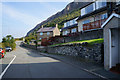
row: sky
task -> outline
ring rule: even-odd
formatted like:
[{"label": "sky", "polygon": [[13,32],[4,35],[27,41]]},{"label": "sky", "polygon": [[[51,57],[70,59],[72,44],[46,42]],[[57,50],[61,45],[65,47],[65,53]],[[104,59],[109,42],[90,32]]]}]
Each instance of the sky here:
[{"label": "sky", "polygon": [[0,14],[0,26],[3,26],[1,27],[0,28],[0,43],[3,36],[4,37],[7,35],[11,35],[16,38],[18,38],[22,37],[26,35],[28,31],[35,27],[37,24],[45,20],[49,17],[60,11],[65,8],[68,3],[70,3],[70,1],[64,2],[41,2],[43,1],[39,2],[28,2],[30,1],[24,2],[18,2],[10,1],[12,2],[2,1],[4,2],[0,2],[0,13],[3,13],[1,14],[3,15]]}]

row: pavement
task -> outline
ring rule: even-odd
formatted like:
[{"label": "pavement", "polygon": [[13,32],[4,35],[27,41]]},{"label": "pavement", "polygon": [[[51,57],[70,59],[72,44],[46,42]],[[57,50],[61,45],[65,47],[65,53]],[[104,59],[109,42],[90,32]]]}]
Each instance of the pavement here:
[{"label": "pavement", "polygon": [[[15,50],[11,52],[6,54],[6,58],[4,59],[3,59],[5,63],[2,63],[2,65],[7,65],[8,67],[8,63],[11,62],[11,59],[6,59],[7,57],[8,56],[12,58],[12,56],[16,56],[16,57],[12,63],[3,75],[2,78],[3,79],[7,79],[5,78],[9,79],[13,78],[16,79],[21,78],[19,79],[30,78],[34,78],[32,79],[37,78],[87,78],[94,79],[92,78],[98,79],[102,79],[103,77],[98,76],[100,75],[96,75],[88,71],[84,70],[80,68],[79,67],[81,66],[77,66],[73,64],[71,64],[65,61],[61,60],[58,59],[58,57],[61,58],[61,57],[56,55],[54,56],[47,55],[49,54],[44,55],[45,53],[38,52],[38,51],[26,48],[20,47],[18,42],[17,46],[16,50]],[[67,57],[66,60],[68,60]],[[57,56],[56,58],[55,56],[56,56]]]}]

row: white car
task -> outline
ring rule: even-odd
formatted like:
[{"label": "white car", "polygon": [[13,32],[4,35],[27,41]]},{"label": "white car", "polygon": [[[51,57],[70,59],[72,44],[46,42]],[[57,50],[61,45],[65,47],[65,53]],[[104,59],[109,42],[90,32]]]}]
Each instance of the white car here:
[{"label": "white car", "polygon": [[10,52],[11,50],[12,52],[12,48],[8,46],[9,47],[5,47],[6,51]]}]

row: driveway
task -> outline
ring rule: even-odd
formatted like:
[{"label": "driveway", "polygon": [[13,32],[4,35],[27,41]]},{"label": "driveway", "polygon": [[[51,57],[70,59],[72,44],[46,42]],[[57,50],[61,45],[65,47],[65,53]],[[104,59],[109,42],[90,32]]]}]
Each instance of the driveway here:
[{"label": "driveway", "polygon": [[20,43],[17,43],[17,47],[15,51],[10,52],[9,56],[10,55],[15,55],[16,57],[12,64],[10,66],[7,70],[3,76],[3,78],[99,78],[99,77],[87,72],[82,70],[78,68],[65,63],[55,59],[48,57],[40,55],[39,52],[38,52],[34,50],[29,49],[20,47],[19,44]]}]

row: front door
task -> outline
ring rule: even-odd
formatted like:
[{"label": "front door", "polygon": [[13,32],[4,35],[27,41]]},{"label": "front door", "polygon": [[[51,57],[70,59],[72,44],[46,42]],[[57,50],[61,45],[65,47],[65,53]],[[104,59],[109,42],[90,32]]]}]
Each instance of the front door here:
[{"label": "front door", "polygon": [[118,29],[110,29],[110,34],[109,32],[110,36],[110,68],[113,68],[111,67],[115,66],[117,66],[115,65],[119,63],[118,56],[119,56],[118,53]]}]

